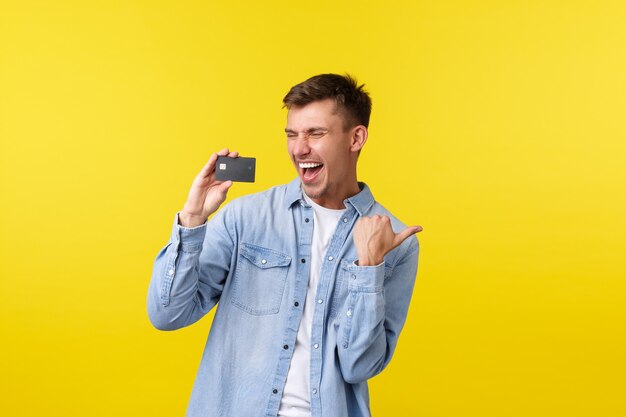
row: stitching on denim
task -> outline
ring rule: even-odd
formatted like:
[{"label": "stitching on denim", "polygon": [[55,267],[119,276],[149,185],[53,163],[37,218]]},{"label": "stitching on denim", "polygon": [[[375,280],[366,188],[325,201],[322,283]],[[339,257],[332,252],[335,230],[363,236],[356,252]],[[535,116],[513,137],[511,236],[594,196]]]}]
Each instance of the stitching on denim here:
[{"label": "stitching on denim", "polygon": [[[256,245],[241,242],[240,247],[252,253],[247,256],[241,249],[237,261],[232,290],[231,303],[242,310],[250,314],[259,316],[260,315],[275,314],[279,312],[283,297],[289,268],[288,267],[291,262],[291,257],[274,250]],[[278,284],[280,288],[270,302],[277,304],[274,307],[271,303],[268,308],[254,308],[251,306],[243,303],[239,297],[239,287],[242,283],[243,262],[247,262],[249,267],[258,269],[257,273],[261,273],[261,271],[267,271],[266,274],[270,274],[272,269],[280,281]],[[256,264],[256,260],[260,254],[261,258],[264,254],[270,255],[276,258],[279,263],[274,265],[270,262],[270,267],[262,267]]]}]

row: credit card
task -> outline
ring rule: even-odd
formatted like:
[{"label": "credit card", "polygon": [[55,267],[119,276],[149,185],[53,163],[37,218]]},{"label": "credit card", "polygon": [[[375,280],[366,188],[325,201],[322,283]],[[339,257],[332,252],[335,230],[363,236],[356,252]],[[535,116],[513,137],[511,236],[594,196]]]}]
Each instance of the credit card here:
[{"label": "credit card", "polygon": [[242,157],[233,158],[225,156],[219,156],[216,163],[216,172],[215,176],[216,180],[223,181],[230,180],[240,182],[255,182],[255,172],[256,158]]}]

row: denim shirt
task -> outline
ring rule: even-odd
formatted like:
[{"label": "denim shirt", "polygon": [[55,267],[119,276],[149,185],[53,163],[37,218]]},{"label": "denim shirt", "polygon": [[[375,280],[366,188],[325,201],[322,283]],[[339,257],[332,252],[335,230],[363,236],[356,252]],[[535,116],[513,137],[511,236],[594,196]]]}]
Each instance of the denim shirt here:
[{"label": "denim shirt", "polygon": [[[147,297],[148,315],[153,325],[160,330],[173,330],[193,324],[217,305],[216,311],[187,409],[187,417],[276,417],[279,407],[303,310],[309,276],[313,230],[313,210],[302,197],[300,181],[298,177],[290,183],[233,200],[202,225],[191,228],[180,227],[176,213],[169,243],[157,254]],[[381,372],[390,361],[406,318],[416,276],[419,245],[416,237],[412,236],[386,255],[382,264],[375,266],[358,266],[356,249],[352,237],[353,226],[360,216],[389,215],[395,233],[406,227],[375,201],[367,185],[359,183],[362,191],[344,201],[347,210],[339,221],[324,258],[315,299],[305,301],[316,303],[311,331],[310,396],[312,417],[370,417],[367,380]]]}]

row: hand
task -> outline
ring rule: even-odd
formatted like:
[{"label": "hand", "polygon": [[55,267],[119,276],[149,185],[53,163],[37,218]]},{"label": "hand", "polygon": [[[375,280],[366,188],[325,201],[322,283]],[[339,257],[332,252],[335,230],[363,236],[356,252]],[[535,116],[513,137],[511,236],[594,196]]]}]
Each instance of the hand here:
[{"label": "hand", "polygon": [[215,181],[215,167],[218,156],[238,157],[238,152],[231,152],[226,148],[211,155],[208,161],[195,178],[193,182],[186,202],[183,209],[179,215],[179,222],[185,227],[194,227],[203,224],[211,214],[213,214],[226,199],[228,189],[232,186],[232,181]]},{"label": "hand", "polygon": [[397,234],[392,230],[390,219],[386,216],[375,215],[371,217],[362,217],[356,223],[353,232],[353,238],[359,258],[358,262],[359,266],[371,266],[378,265],[383,262],[384,256],[393,249],[401,244],[405,239],[422,230],[422,226],[413,226],[409,227]]}]

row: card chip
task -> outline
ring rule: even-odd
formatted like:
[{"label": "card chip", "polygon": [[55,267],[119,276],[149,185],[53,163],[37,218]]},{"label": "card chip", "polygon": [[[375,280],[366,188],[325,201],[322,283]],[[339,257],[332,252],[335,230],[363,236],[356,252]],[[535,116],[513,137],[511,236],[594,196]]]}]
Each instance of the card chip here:
[{"label": "card chip", "polygon": [[219,163],[219,169],[222,170],[226,170],[226,165],[225,163],[221,163],[220,165]]}]

